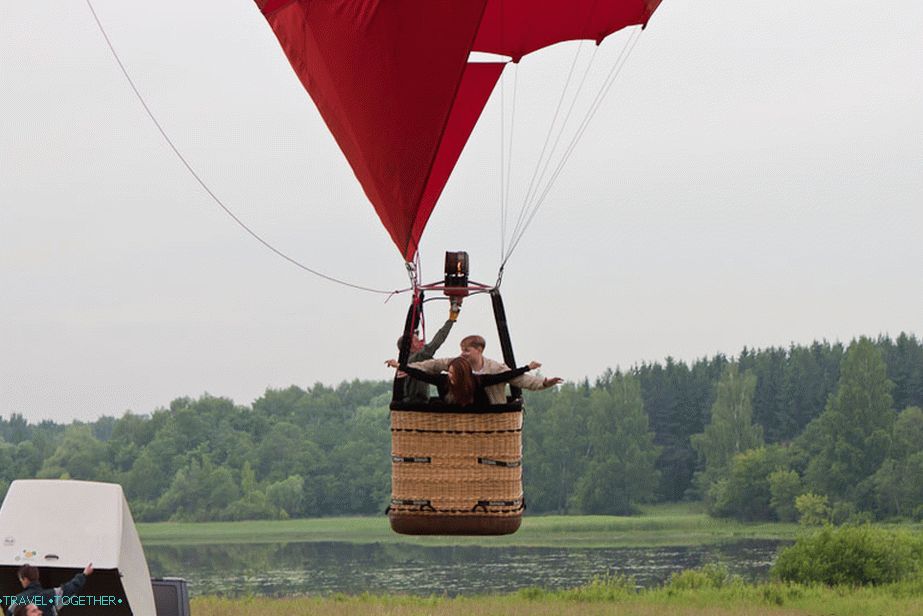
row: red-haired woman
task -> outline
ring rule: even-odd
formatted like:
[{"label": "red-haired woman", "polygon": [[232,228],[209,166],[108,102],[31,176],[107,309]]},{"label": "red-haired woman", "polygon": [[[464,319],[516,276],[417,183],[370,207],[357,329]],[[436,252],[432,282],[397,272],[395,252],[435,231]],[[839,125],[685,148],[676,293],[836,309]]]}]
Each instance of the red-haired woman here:
[{"label": "red-haired woman", "polygon": [[414,379],[436,385],[438,389],[440,399],[446,403],[461,406],[475,405],[480,406],[489,406],[490,402],[484,390],[485,387],[504,383],[534,369],[541,367],[541,363],[533,361],[522,367],[495,374],[475,374],[467,360],[463,357],[456,357],[449,363],[447,372],[436,374],[429,373],[407,365],[401,365],[393,359],[386,362],[390,367],[399,369]]}]

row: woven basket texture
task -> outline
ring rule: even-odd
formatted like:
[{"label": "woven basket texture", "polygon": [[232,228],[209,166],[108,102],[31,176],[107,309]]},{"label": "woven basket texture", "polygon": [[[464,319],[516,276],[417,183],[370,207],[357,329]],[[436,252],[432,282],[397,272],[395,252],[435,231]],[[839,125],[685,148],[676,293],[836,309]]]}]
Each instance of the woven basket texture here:
[{"label": "woven basket texture", "polygon": [[[391,510],[402,515],[411,514],[428,517],[469,515],[506,517],[522,515],[522,413],[517,411],[498,413],[470,413],[391,411],[392,442],[392,500]],[[429,501],[430,507],[400,504],[400,501]],[[483,500],[509,504],[478,506]]]}]

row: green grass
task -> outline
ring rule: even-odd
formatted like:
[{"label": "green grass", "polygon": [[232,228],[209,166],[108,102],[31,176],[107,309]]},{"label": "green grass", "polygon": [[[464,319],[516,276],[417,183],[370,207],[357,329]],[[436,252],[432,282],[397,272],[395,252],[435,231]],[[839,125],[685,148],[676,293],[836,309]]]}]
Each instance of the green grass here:
[{"label": "green grass", "polygon": [[296,542],[301,541],[336,541],[356,543],[414,543],[430,545],[477,545],[548,547],[562,546],[577,547],[621,547],[698,545],[745,539],[794,539],[799,531],[798,525],[773,523],[748,524],[710,518],[696,504],[683,503],[647,507],[639,516],[525,516],[521,530],[512,535],[497,537],[407,537],[391,532],[386,516],[320,518],[295,520],[206,523],[158,523],[137,525],[145,545],[184,544]]},{"label": "green grass", "polygon": [[533,589],[509,595],[449,598],[394,595],[372,595],[286,598],[272,599],[257,597],[238,599],[203,597],[192,600],[192,616],[249,616],[253,614],[266,614],[350,616],[421,616],[435,614],[450,616],[545,616],[623,615],[642,616],[783,616],[807,615],[828,616],[918,616],[923,613],[923,581],[918,580],[878,587],[859,588],[812,586],[772,583],[753,585],[736,583],[716,588],[677,589],[669,584],[656,589],[636,591],[617,579],[614,584],[604,580],[576,589],[556,592]]}]

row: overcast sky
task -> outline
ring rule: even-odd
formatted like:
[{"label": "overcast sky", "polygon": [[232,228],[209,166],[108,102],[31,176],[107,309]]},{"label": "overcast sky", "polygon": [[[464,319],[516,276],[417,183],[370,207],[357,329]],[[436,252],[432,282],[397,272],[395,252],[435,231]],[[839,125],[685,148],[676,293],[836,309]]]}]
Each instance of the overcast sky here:
[{"label": "overcast sky", "polygon": [[[546,374],[575,379],[670,356],[684,360],[755,347],[923,331],[923,3],[902,0],[877,8],[858,1],[764,2],[664,0],[509,264],[502,284],[518,360],[544,361]],[[64,421],[152,411],[181,396],[220,395],[248,405],[268,388],[390,377],[382,362],[393,356],[408,297],[384,298],[323,282],[287,263],[245,234],[197,185],[150,121],[116,65],[84,0],[0,3],[0,415]],[[94,7],[143,96],[177,146],[213,191],[273,245],[313,268],[357,283],[389,290],[407,286],[405,266],[252,0],[94,1]],[[423,236],[423,278],[438,280],[444,250],[468,250],[474,280],[494,281],[500,255],[500,89],[496,90]],[[506,75],[506,110],[519,71],[510,201],[520,202],[578,44],[567,44],[528,57]],[[470,299],[444,351],[451,354],[464,334],[486,332],[489,355],[500,356],[487,300]],[[625,40],[617,36],[604,43],[593,66],[608,70]],[[444,319],[445,304],[433,303],[428,316],[431,331]]]}]

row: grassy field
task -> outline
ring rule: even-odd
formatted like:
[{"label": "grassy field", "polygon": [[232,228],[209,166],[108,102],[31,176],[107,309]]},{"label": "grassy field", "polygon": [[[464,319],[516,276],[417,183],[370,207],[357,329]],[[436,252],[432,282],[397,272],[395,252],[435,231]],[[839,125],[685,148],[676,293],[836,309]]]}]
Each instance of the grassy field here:
[{"label": "grassy field", "polygon": [[454,598],[362,595],[276,599],[252,598],[233,600],[206,597],[194,599],[192,607],[193,616],[248,616],[267,614],[345,616],[582,616],[587,615],[652,616],[918,616],[923,613],[923,580],[875,588],[834,588],[776,584],[746,585],[734,584],[720,588],[674,588],[669,586],[637,593],[620,585],[594,584],[568,591],[552,592],[529,590],[510,595]]},{"label": "grassy field", "polygon": [[207,523],[170,523],[138,524],[139,531],[144,545],[231,543],[253,543],[319,541],[336,541],[358,543],[414,543],[430,545],[481,545],[547,547],[629,547],[698,545],[745,539],[794,539],[800,530],[797,524],[766,523],[750,524],[710,518],[695,504],[684,503],[653,506],[645,509],[642,515],[629,517],[605,516],[525,516],[520,530],[512,535],[500,537],[406,537],[391,532],[386,516],[324,518],[297,520]]}]

